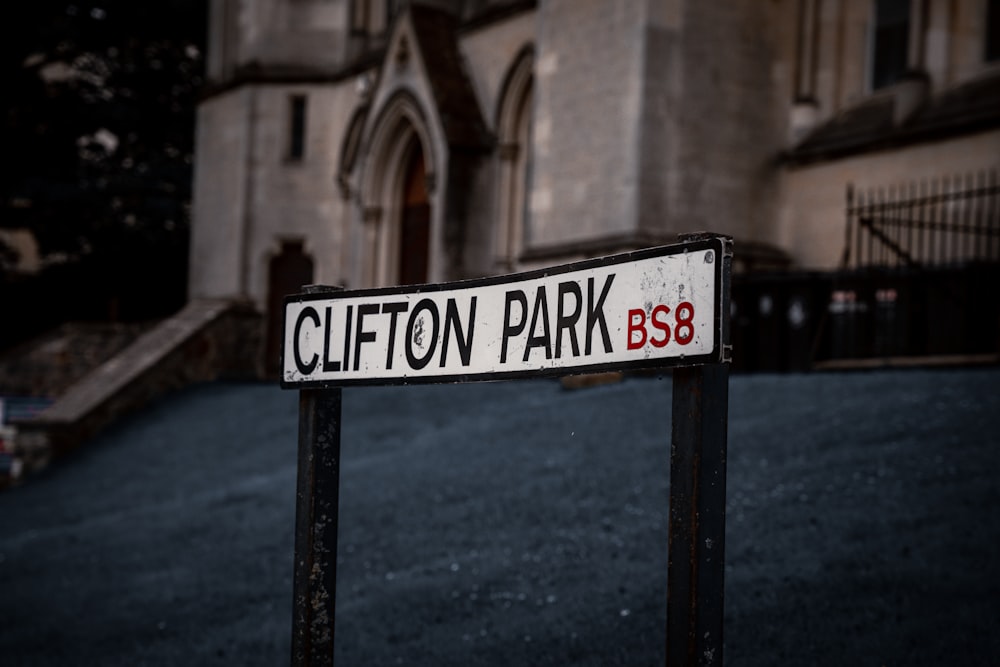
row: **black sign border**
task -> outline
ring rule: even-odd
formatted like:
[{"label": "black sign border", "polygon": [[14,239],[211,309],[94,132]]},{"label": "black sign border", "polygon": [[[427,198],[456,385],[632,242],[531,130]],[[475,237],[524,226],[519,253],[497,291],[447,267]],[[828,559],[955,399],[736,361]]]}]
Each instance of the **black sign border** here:
[{"label": "black sign border", "polygon": [[[615,371],[649,370],[725,362],[723,339],[723,309],[729,306],[721,303],[724,292],[724,255],[731,254],[730,239],[720,236],[674,244],[664,245],[523,272],[450,282],[291,294],[283,298],[280,356],[281,389],[332,388],[352,386],[398,386],[500,381],[533,378],[561,377]],[[501,284],[511,284],[573,272],[616,265],[652,258],[694,252],[707,249],[716,250],[714,298],[716,305],[713,321],[714,340],[711,352],[699,355],[600,363],[566,368],[530,369],[497,372],[385,378],[354,378],[338,380],[309,380],[289,382],[284,379],[284,359],[287,319],[284,315],[289,305],[295,303],[400,294],[411,295],[476,288]]]}]

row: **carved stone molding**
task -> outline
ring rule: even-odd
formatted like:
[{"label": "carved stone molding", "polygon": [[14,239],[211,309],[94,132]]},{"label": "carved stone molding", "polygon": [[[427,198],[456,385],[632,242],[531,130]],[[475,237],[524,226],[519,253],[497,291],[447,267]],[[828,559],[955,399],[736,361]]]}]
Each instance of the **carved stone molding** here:
[{"label": "carved stone molding", "polygon": [[397,66],[401,68],[405,68],[409,62],[410,56],[410,47],[406,36],[404,35],[400,37],[400,38],[394,58]]},{"label": "carved stone molding", "polygon": [[349,201],[351,196],[351,190],[349,178],[346,174],[342,173],[337,175],[337,184],[341,197],[343,201]]}]

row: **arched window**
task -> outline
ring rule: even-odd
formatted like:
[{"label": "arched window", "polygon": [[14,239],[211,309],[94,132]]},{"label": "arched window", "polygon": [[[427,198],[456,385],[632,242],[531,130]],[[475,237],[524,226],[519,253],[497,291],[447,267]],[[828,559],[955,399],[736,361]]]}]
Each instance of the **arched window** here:
[{"label": "arched window", "polygon": [[892,84],[899,80],[907,70],[910,26],[910,0],[876,0],[874,8],[874,17],[871,35],[871,57],[870,72],[871,88],[875,90]]},{"label": "arched window", "polygon": [[533,99],[533,50],[526,46],[515,60],[508,73],[501,91],[497,114],[498,153],[499,163],[497,226],[494,247],[495,261],[500,269],[507,271],[516,269],[519,257],[527,239],[527,204],[531,178]]},{"label": "arched window", "polygon": [[987,0],[986,15],[984,26],[984,61],[991,62],[1000,60],[1000,0]]}]

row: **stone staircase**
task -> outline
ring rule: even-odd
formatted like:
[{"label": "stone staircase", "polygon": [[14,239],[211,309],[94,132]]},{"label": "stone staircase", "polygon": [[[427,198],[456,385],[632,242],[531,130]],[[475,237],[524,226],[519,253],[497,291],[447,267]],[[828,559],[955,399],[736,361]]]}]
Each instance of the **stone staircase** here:
[{"label": "stone staircase", "polygon": [[[29,393],[41,396],[45,386],[56,393],[48,406],[36,414],[13,422],[15,433],[13,452],[20,460],[26,473],[38,472],[54,457],[73,449],[121,417],[142,407],[160,396],[193,383],[225,379],[260,379],[260,314],[249,304],[237,301],[203,299],[192,301],[176,314],[160,322],[126,334],[105,342],[101,361],[89,368],[80,369],[78,359],[76,372],[59,374],[50,362],[48,386],[43,380],[45,372],[22,367],[21,383],[35,375],[40,376],[35,385],[28,384]],[[20,359],[32,356],[29,349],[7,361],[7,383],[16,382],[11,379],[10,366],[17,366]],[[45,355],[36,351],[36,362]]]}]

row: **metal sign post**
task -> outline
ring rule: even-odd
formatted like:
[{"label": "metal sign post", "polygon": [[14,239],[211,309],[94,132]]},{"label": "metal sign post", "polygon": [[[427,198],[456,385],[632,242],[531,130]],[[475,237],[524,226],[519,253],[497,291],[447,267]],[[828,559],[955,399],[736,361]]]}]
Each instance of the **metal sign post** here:
[{"label": "metal sign post", "polygon": [[[342,390],[338,388],[301,389],[299,400],[298,467],[297,473],[293,599],[292,665],[333,665],[336,591],[336,566],[338,530],[341,408]],[[310,294],[328,294],[340,291],[334,287],[309,286],[304,289]]]},{"label": "metal sign post", "polygon": [[[673,372],[668,546],[667,619],[667,665],[723,665],[724,568],[729,366],[727,362],[706,365],[675,368]],[[728,305],[730,301],[729,280],[724,280],[721,298],[725,309],[722,315],[722,339],[727,346],[730,339]],[[727,277],[731,271],[731,255],[722,259],[730,265],[722,268]]]},{"label": "metal sign post", "polygon": [[727,431],[731,238],[710,234],[684,235],[680,243],[514,275],[450,283],[347,291],[315,285],[285,299],[281,388],[300,390],[299,461],[297,489],[292,665],[333,665],[340,456],[341,386],[483,381],[663,367],[674,368],[666,638],[668,665],[722,664],[726,435]]}]

